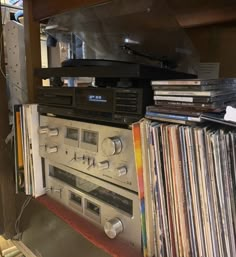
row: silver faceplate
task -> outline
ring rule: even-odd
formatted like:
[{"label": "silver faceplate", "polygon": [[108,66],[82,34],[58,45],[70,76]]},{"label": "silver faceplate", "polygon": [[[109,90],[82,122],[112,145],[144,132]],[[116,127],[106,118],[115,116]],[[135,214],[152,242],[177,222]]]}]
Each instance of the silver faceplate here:
[{"label": "silver faceplate", "polygon": [[40,145],[40,156],[47,159],[88,174],[136,192],[138,192],[136,170],[135,165],[132,132],[131,130],[94,124],[86,123],[78,121],[74,121],[46,116],[40,116],[40,127],[39,131]]},{"label": "silver faceplate", "polygon": [[[54,199],[60,202],[78,214],[83,216],[87,219],[91,221],[96,225],[102,229],[106,222],[112,219],[117,218],[122,221],[123,227],[123,232],[119,234],[115,240],[119,240],[118,238],[122,238],[136,248],[141,249],[141,229],[140,216],[138,195],[121,188],[100,180],[92,177],[83,173],[70,168],[64,166],[57,163],[45,160],[45,164],[46,180],[47,190],[47,194]],[[50,176],[49,174],[52,167],[55,167],[60,169],[75,176],[80,179],[89,181],[94,184],[98,188],[104,188],[127,199],[132,202],[132,216],[117,208],[111,205],[113,204],[108,204],[101,200],[95,198],[88,194],[84,191],[81,191],[56,178]],[[96,213],[88,209],[86,205],[88,202],[93,205],[99,207],[99,213]],[[75,201],[71,200],[71,193],[81,198],[81,204],[76,203]]]}]

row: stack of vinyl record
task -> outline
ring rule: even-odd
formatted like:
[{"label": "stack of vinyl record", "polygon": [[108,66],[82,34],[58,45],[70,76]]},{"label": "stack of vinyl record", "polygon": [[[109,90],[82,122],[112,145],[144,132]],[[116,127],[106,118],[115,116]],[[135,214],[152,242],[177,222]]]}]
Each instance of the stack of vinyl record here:
[{"label": "stack of vinyl record", "polygon": [[236,100],[236,79],[210,79],[212,80],[197,79],[193,80],[182,80],[160,81],[152,81],[152,85],[154,93],[154,99],[155,105],[147,107],[146,117],[149,118],[158,120],[183,123],[192,122],[200,122],[202,113],[222,113],[228,105],[235,106]]},{"label": "stack of vinyl record", "polygon": [[210,126],[191,126],[153,122],[145,119],[133,125],[135,152],[139,152],[139,143],[142,154],[136,157],[136,163],[138,170],[139,185],[141,185],[143,214],[147,223],[144,223],[147,240],[150,244],[147,249],[148,256],[165,257],[236,257],[236,201],[235,197],[236,183],[236,132],[222,127]]}]

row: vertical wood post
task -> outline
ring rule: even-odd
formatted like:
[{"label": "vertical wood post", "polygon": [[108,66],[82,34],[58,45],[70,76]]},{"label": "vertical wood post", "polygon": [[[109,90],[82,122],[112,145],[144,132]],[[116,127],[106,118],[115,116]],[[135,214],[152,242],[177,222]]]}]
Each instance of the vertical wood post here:
[{"label": "vertical wood post", "polygon": [[33,0],[24,0],[24,25],[25,37],[26,59],[27,81],[29,103],[34,103],[36,99],[36,88],[42,84],[42,81],[34,76],[34,69],[37,68],[41,68],[41,60],[40,37],[40,25],[39,21],[35,21],[33,17],[32,10],[32,5]]},{"label": "vertical wood post", "polygon": [[[16,216],[15,192],[14,173],[14,166],[13,149],[11,149],[9,145],[6,145],[5,140],[11,129],[9,125],[8,112],[8,107],[7,90],[5,76],[5,68],[4,49],[2,49],[1,62],[0,64],[3,72],[0,72],[0,232],[5,234],[7,237],[11,237],[15,234],[14,227]],[[0,33],[2,36],[2,23],[0,22]],[[0,21],[2,21],[1,12],[0,11]],[[3,42],[0,42],[2,45],[3,47]]]}]

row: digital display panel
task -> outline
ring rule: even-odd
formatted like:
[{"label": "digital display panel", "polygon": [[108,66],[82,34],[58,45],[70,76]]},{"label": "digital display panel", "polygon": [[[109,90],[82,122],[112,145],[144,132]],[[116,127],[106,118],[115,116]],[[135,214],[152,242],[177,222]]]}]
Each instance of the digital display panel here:
[{"label": "digital display panel", "polygon": [[108,103],[106,102],[108,101],[105,96],[101,95],[88,95],[88,101],[91,102]]},{"label": "digital display panel", "polygon": [[[67,184],[79,190],[84,193],[110,205],[118,209],[123,211],[132,216],[133,214],[133,201],[123,196],[91,182],[85,179],[76,176],[67,172],[56,167],[50,166],[50,170],[49,175],[50,176],[62,181]],[[94,207],[90,205],[90,209],[92,208],[95,212],[95,208],[97,213],[100,211]],[[74,197],[73,198],[74,202],[79,200]]]},{"label": "digital display panel", "polygon": [[78,129],[70,128],[66,128],[66,138],[71,139],[77,141],[78,141],[79,137],[79,133]]},{"label": "digital display panel", "polygon": [[111,88],[102,88],[98,87],[94,88],[92,87],[89,87],[85,88],[76,88],[75,107],[76,109],[80,109],[90,111],[88,110],[99,112],[106,112],[110,113],[113,108],[113,101],[114,103],[113,96],[114,90]]},{"label": "digital display panel", "polygon": [[82,133],[82,142],[85,143],[89,144],[94,145],[96,146],[98,143],[98,133],[93,131],[87,130],[83,130]]}]

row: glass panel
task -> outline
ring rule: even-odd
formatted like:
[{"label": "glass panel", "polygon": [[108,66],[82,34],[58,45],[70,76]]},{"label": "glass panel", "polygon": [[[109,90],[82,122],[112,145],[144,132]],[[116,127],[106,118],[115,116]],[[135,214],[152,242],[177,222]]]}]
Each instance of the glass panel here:
[{"label": "glass panel", "polygon": [[127,213],[131,215],[133,215],[133,204],[132,200],[129,199],[105,188],[97,185],[85,179],[76,176],[60,169],[56,167],[50,166],[50,171],[49,175],[52,177],[56,178],[77,189],[84,193],[93,197],[114,207]]}]

